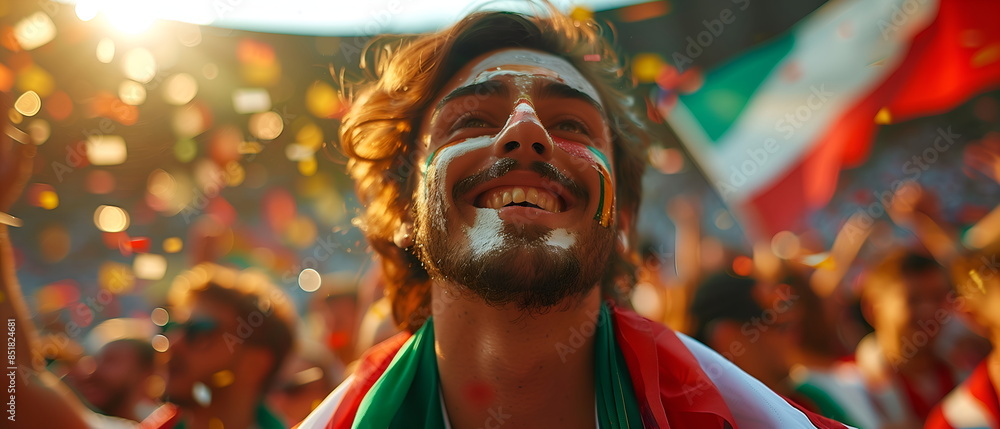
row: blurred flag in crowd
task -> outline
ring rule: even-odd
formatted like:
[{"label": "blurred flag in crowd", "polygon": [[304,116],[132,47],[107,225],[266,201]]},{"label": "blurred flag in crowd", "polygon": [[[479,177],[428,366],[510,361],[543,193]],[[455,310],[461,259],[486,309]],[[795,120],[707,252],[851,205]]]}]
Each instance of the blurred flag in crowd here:
[{"label": "blurred flag in crowd", "polygon": [[[673,79],[660,79],[656,104],[713,185],[744,222],[746,230],[759,239],[768,239],[781,230],[804,231],[811,211],[828,203],[835,190],[840,169],[860,165],[867,157],[877,126],[946,111],[980,92],[996,87],[1000,81],[1000,2],[992,0],[844,0],[830,2],[795,25],[787,33],[754,48],[705,73],[697,90],[685,93],[686,69],[701,48],[692,37],[686,51],[675,53],[671,59]],[[941,146],[953,144],[956,136],[944,128],[932,143]],[[725,25],[736,17],[720,17],[707,31],[723,32]]]}]

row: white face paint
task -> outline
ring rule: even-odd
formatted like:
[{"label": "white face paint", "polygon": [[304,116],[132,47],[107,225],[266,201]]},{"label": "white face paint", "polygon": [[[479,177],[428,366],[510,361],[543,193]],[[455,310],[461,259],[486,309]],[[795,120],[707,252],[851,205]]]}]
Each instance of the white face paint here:
[{"label": "white face paint", "polygon": [[575,243],[576,237],[564,228],[559,228],[550,232],[546,242],[547,245],[564,249],[568,249]]},{"label": "white face paint", "polygon": [[[584,93],[600,103],[601,98],[595,87],[570,63],[564,59],[537,51],[526,49],[506,49],[489,56],[474,65],[471,70],[482,70],[478,73],[473,74],[457,86],[460,87],[487,81],[497,76],[506,75],[514,77],[516,82],[524,78],[532,78],[541,75],[548,76]],[[548,69],[546,73],[539,72],[538,68]],[[522,88],[518,85],[522,92],[526,92],[526,88]]]},{"label": "white face paint", "polygon": [[500,248],[504,244],[503,225],[503,220],[499,217],[499,213],[496,209],[477,208],[475,222],[472,228],[466,228],[466,233],[468,237],[470,249],[476,257],[480,256],[492,250]]},{"label": "white face paint", "polygon": [[[424,186],[423,192],[431,192],[430,186],[437,185],[434,191],[441,195],[448,195],[447,178],[449,164],[455,159],[475,150],[486,148],[492,144],[492,136],[478,136],[440,147],[433,153],[423,168],[425,178],[433,181]],[[445,207],[437,206],[432,220],[437,229],[445,232],[446,226]]]}]

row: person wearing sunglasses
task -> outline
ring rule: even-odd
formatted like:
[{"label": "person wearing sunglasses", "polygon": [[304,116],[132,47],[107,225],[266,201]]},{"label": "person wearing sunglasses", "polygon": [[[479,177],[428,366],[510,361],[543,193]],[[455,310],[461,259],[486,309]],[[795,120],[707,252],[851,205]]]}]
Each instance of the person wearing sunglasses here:
[{"label": "person wearing sunglasses", "polygon": [[142,423],[156,428],[231,427],[279,428],[285,425],[263,405],[265,393],[292,349],[295,336],[296,314],[288,297],[261,273],[248,270],[240,272],[206,262],[175,278],[169,294],[171,321],[164,326],[164,334],[169,341],[167,352],[165,398],[169,402]]}]

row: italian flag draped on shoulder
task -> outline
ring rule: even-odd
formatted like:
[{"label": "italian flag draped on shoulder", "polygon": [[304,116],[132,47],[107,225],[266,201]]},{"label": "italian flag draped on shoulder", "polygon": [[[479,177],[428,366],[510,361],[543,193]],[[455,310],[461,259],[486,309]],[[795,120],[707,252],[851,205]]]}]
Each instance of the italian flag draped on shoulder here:
[{"label": "italian flag draped on shoulder", "polygon": [[[600,428],[799,428],[835,429],[845,426],[802,409],[778,395],[719,355],[698,342],[629,311],[603,304],[595,332],[595,369],[597,416]],[[433,320],[429,319],[415,334],[402,333],[370,349],[362,358],[355,372],[297,427],[302,429],[337,428],[402,428],[406,427],[450,428],[440,394],[433,336]]]}]

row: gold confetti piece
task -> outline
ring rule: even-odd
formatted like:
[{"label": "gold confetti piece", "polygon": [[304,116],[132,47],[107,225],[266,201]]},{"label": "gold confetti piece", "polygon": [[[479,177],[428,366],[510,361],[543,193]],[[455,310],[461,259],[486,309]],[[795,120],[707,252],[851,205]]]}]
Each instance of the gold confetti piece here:
[{"label": "gold confetti piece", "polygon": [[969,275],[976,286],[977,286],[978,290],[984,294],[986,293],[983,281],[976,270],[970,270]]},{"label": "gold confetti piece", "polygon": [[891,114],[887,108],[883,108],[879,110],[874,119],[875,123],[881,125],[890,124],[892,120]]},{"label": "gold confetti piece", "polygon": [[235,377],[233,372],[229,370],[223,370],[213,374],[212,379],[215,387],[224,387],[229,385],[233,382]]},{"label": "gold confetti piece", "polygon": [[994,43],[976,52],[972,58],[972,65],[975,67],[982,67],[991,64],[1000,60],[1000,44]]}]

